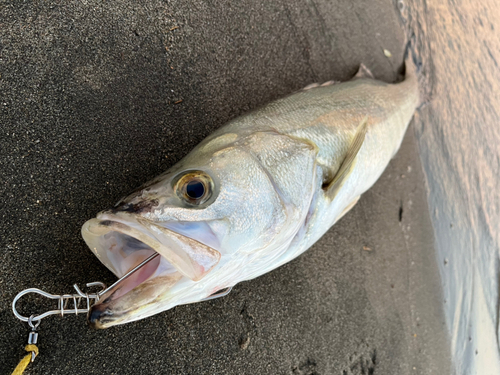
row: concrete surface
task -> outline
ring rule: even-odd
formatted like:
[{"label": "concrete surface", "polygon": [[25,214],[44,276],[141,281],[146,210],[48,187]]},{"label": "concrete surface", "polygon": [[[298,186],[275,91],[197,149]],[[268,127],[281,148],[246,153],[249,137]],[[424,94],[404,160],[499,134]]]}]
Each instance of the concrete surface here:
[{"label": "concrete surface", "polygon": [[500,280],[499,276],[500,254],[500,110],[500,2],[496,0],[474,1],[439,0],[427,2],[414,0],[413,17],[409,22],[417,38],[426,48],[420,48],[422,61],[432,60],[432,74],[433,100],[421,113],[415,126],[421,158],[429,189],[429,209],[436,236],[436,246],[439,259],[438,263],[444,287],[443,298],[447,323],[450,332],[454,374],[461,375],[477,374],[484,375],[500,375]]},{"label": "concrete surface", "polygon": [[[394,81],[402,61],[404,36],[392,1],[225,1],[110,1],[39,2],[1,1],[0,6],[0,164],[2,179],[0,186],[0,250],[0,370],[8,374],[23,355],[29,328],[13,317],[9,305],[17,292],[31,286],[55,293],[70,293],[72,284],[99,280],[110,283],[115,279],[86,248],[79,232],[84,221],[177,161],[206,136],[232,117],[315,82],[349,79],[363,61],[381,81]],[[449,347],[441,303],[442,299],[424,183],[412,129],[398,154],[375,187],[363,196],[357,206],[304,255],[272,273],[237,286],[229,296],[214,301],[184,306],[139,322],[103,331],[90,330],[81,316],[52,317],[42,321],[39,331],[40,354],[27,374],[329,374],[350,375],[373,374],[449,374]],[[40,299],[24,305],[26,313],[53,306]]]}]

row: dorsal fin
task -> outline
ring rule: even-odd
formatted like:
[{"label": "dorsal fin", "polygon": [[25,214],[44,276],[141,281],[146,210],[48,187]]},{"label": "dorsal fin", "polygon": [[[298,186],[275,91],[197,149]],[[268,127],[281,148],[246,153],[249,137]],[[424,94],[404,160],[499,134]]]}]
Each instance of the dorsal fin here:
[{"label": "dorsal fin", "polygon": [[369,78],[374,79],[374,76],[370,69],[368,69],[362,62],[359,67],[358,71],[354,77],[355,78]]},{"label": "dorsal fin", "polygon": [[368,116],[366,116],[357,127],[355,135],[346,153],[345,157],[336,174],[325,190],[326,196],[332,200],[334,199],[341,187],[352,171],[356,162],[357,155],[365,139],[368,126]]},{"label": "dorsal fin", "polygon": [[338,84],[342,82],[331,80],[321,84],[317,83],[313,83],[308,85],[301,90],[302,91],[306,91],[314,88],[328,86]]}]

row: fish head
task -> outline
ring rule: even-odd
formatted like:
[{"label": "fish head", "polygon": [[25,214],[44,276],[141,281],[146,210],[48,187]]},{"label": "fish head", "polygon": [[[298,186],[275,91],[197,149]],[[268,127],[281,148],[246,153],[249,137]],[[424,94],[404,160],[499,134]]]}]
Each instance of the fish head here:
[{"label": "fish head", "polygon": [[[281,243],[289,237],[290,207],[285,203],[279,188],[261,159],[253,151],[263,146],[247,139],[239,143],[237,134],[226,134],[204,142],[169,170],[120,201],[113,209],[104,211],[85,223],[82,229],[83,238],[89,247],[107,268],[122,279],[102,295],[89,314],[89,322],[98,329],[141,319],[181,304],[197,302],[223,288],[232,286],[255,272],[255,267],[248,263],[253,259],[261,259],[274,243]],[[139,268],[137,266],[156,253],[160,255]]]}]

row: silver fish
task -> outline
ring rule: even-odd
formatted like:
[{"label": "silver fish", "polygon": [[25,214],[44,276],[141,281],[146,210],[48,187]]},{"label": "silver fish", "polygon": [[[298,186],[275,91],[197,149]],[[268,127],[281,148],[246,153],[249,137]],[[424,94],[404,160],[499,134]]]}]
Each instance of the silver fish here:
[{"label": "silver fish", "polygon": [[[417,78],[413,69],[408,69],[404,82],[391,84],[360,76],[348,82],[314,85],[233,120],[208,137],[183,159],[167,171],[121,201],[113,209],[101,212],[83,225],[82,235],[89,248],[119,278],[136,269],[109,289],[91,309],[88,322],[99,329],[142,319],[182,304],[198,302],[218,291],[266,273],[294,259],[310,247],[337,221],[356,204],[360,196],[375,183],[399,148],[408,125],[420,100]],[[161,254],[147,262],[143,261],[157,253]]]}]

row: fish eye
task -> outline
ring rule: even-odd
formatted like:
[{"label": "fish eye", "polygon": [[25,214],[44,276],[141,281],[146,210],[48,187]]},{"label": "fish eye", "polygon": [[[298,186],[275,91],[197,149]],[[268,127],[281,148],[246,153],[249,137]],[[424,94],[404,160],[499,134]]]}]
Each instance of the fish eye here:
[{"label": "fish eye", "polygon": [[174,180],[176,180],[174,189],[176,192],[177,196],[190,205],[197,206],[202,204],[209,200],[212,195],[213,189],[213,180],[209,175],[202,171],[188,171]]},{"label": "fish eye", "polygon": [[202,181],[196,180],[190,180],[186,185],[186,193],[189,198],[194,199],[199,199],[203,197],[205,193],[205,186]]}]

